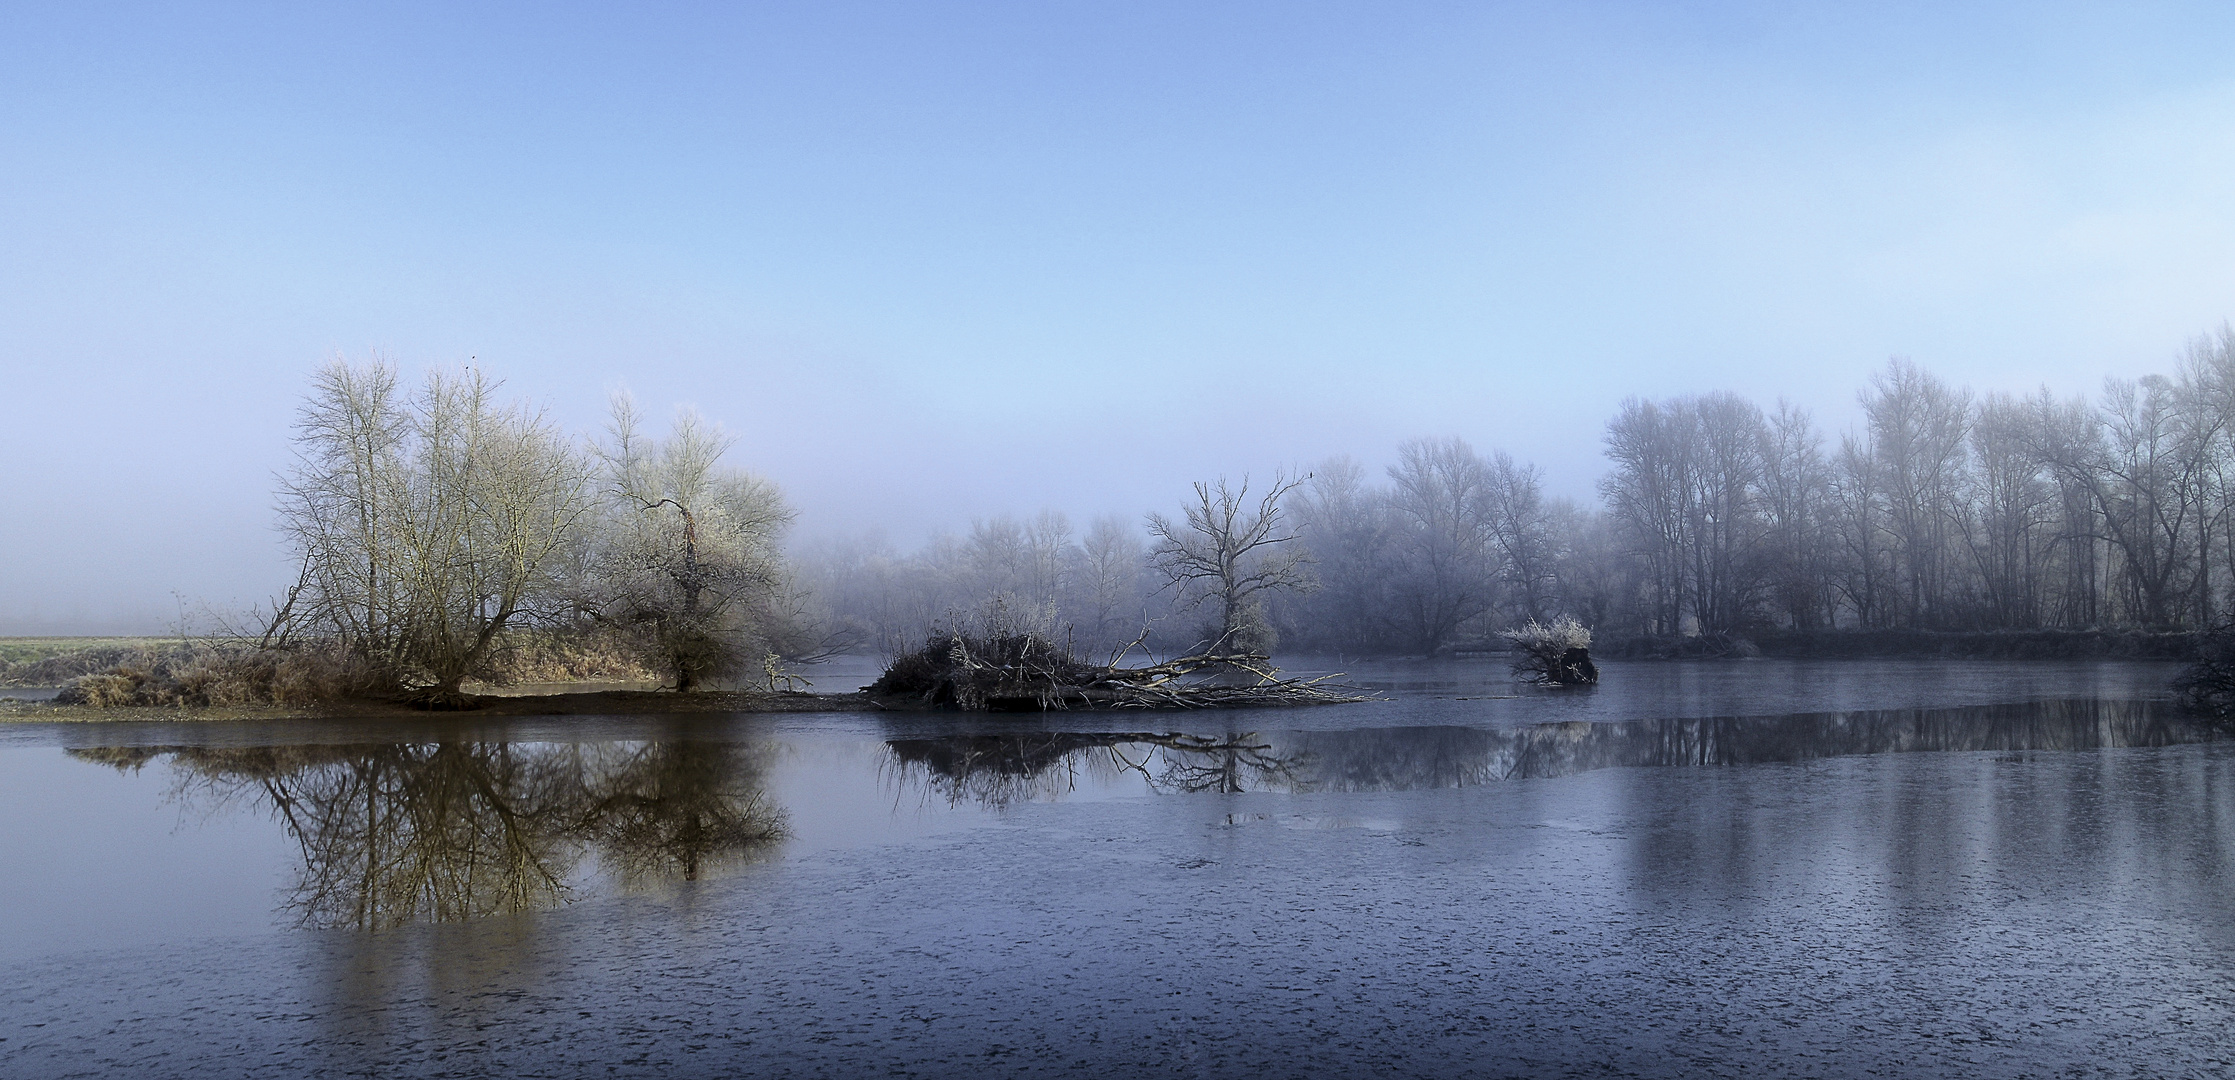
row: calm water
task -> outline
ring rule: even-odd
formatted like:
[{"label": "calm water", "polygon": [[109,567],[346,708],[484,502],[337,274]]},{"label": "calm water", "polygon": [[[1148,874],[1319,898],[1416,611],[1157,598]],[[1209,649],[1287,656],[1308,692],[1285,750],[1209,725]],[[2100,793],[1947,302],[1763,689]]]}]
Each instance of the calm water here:
[{"label": "calm water", "polygon": [[2163,664],[1881,663],[1612,664],[1595,691],[1523,691],[1491,661],[1353,667],[1386,701],[1322,709],[1201,714],[1077,713],[1019,719],[910,715],[449,720],[372,724],[84,724],[0,727],[0,1076],[586,1075],[2221,1076],[2235,1071],[2235,746],[2168,706]]}]

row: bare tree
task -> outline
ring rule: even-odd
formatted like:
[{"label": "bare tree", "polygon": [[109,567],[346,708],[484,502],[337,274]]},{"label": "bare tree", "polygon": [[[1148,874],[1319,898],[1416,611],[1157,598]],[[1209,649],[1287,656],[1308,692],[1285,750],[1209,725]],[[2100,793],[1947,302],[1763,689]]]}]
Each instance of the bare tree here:
[{"label": "bare tree", "polygon": [[1830,521],[1831,470],[1822,450],[1822,440],[1808,414],[1781,399],[1764,432],[1759,508],[1764,517],[1766,551],[1761,564],[1771,595],[1785,622],[1796,629],[1812,630],[1829,624],[1834,606],[1826,555],[1833,542],[1828,532]]},{"label": "bare tree", "polygon": [[1609,423],[1604,445],[1615,470],[1601,482],[1601,493],[1631,556],[1644,563],[1646,615],[1644,622],[1648,632],[1667,634],[1682,632],[1686,589],[1683,555],[1689,511],[1689,418],[1677,403],[1662,404],[1632,397]]},{"label": "bare tree", "polygon": [[1889,623],[1888,583],[1891,576],[1884,522],[1883,494],[1870,445],[1865,439],[1849,434],[1842,436],[1830,493],[1835,516],[1833,531],[1838,541],[1838,556],[1833,583],[1863,628],[1879,628]]},{"label": "bare tree", "polygon": [[2035,455],[2047,464],[2055,490],[2055,524],[2051,533],[2052,569],[2057,585],[2050,618],[2060,626],[2096,627],[2104,617],[2102,592],[2109,547],[2102,539],[2095,480],[2084,463],[2100,455],[2102,437],[2093,412],[2082,399],[2059,402],[2045,389],[2024,402],[2031,417]]},{"label": "bare tree", "polygon": [[1542,471],[1532,464],[1517,464],[1510,455],[1500,450],[1486,468],[1482,497],[1481,518],[1498,556],[1498,576],[1506,589],[1514,621],[1535,623],[1551,618],[1559,589],[1557,570],[1564,548],[1553,509],[1542,495]]},{"label": "bare tree", "polygon": [[1762,447],[1767,434],[1761,410],[1734,394],[1720,393],[1655,403],[1632,399],[1609,425],[1606,444],[1617,469],[1601,485],[1612,512],[1648,566],[1653,620],[1660,633],[1683,632],[1687,617],[1700,632],[1729,632],[1745,622],[1759,588],[1761,522],[1757,502],[1762,476]]},{"label": "bare tree", "polygon": [[2040,625],[2041,579],[2057,523],[2055,491],[2045,475],[2045,464],[2036,448],[2036,414],[2028,404],[2006,394],[1990,393],[1979,401],[1970,430],[1972,469],[1966,509],[1967,527],[1963,533],[1982,588],[1981,620],[1988,626],[2018,628]]},{"label": "bare tree", "polygon": [[658,665],[670,673],[678,690],[694,690],[708,680],[736,673],[742,663],[777,645],[793,609],[777,544],[794,516],[775,487],[764,479],[719,463],[735,440],[688,410],[680,412],[666,440],[644,437],[633,400],[616,395],[607,444],[600,448],[606,509],[580,594],[583,608],[609,624],[633,631]]},{"label": "bare tree", "polygon": [[1068,575],[1073,597],[1067,612],[1075,628],[1083,635],[1088,650],[1105,651],[1133,638],[1146,624],[1145,614],[1140,609],[1140,577],[1147,552],[1136,531],[1119,518],[1106,515],[1093,521],[1081,543],[1070,548],[1073,567]]},{"label": "bare tree", "polygon": [[395,680],[435,703],[457,701],[462,680],[479,671],[501,632],[518,623],[558,617],[564,568],[591,506],[586,464],[540,413],[495,401],[498,384],[478,371],[429,374],[418,394],[402,399],[393,369],[379,362],[359,367],[337,360],[314,377],[312,397],[297,419],[297,467],[281,481],[280,522],[302,562],[299,583],[273,620],[276,638],[299,632],[333,636]]},{"label": "bare tree", "polygon": [[1906,359],[1896,359],[1874,377],[1861,399],[1870,432],[1872,460],[1878,471],[1904,621],[1911,626],[1941,625],[1947,621],[1948,581],[1960,511],[1970,394],[1953,389]]},{"label": "bare tree", "polygon": [[379,361],[354,366],[337,358],[313,374],[311,393],[298,412],[295,428],[296,466],[280,479],[278,506],[281,526],[300,560],[300,580],[276,613],[267,641],[303,628],[334,634],[381,667],[393,670],[403,664],[403,614],[399,609],[400,569],[391,550],[392,506],[402,487],[409,447],[410,419],[399,395],[395,368]]},{"label": "bare tree", "polygon": [[2119,553],[2128,609],[2137,623],[2155,628],[2174,625],[2189,590],[2199,588],[2202,566],[2198,565],[2188,538],[2207,509],[2203,504],[2204,454],[2217,432],[2190,430],[2174,383],[2162,376],[2149,376],[2137,381],[2109,380],[2103,405],[2098,410],[2102,440],[2061,449],[2052,460],[2090,488],[2098,507],[2104,537]]},{"label": "bare tree", "polygon": [[1398,463],[1390,467],[1394,611],[1409,646],[1422,652],[1433,652],[1452,644],[1462,626],[1490,611],[1497,598],[1499,554],[1489,522],[1490,468],[1466,441],[1454,438],[1410,440],[1400,446]]},{"label": "bare tree", "polygon": [[1309,551],[1318,588],[1286,606],[1293,635],[1307,646],[1338,650],[1380,651],[1402,644],[1393,638],[1395,602],[1393,537],[1396,531],[1386,492],[1368,485],[1363,467],[1349,456],[1337,456],[1318,465],[1296,499],[1299,538]]},{"label": "bare tree", "polygon": [[1292,480],[1278,474],[1252,510],[1247,476],[1235,487],[1224,478],[1194,484],[1195,500],[1184,508],[1184,521],[1176,522],[1158,512],[1147,517],[1153,564],[1171,587],[1177,587],[1193,604],[1216,603],[1219,615],[1213,647],[1268,652],[1275,639],[1263,614],[1260,601],[1264,594],[1309,588],[1305,553],[1282,519],[1280,501],[1309,477]]},{"label": "bare tree", "polygon": [[1685,538],[1687,573],[1691,581],[1691,606],[1703,632],[1732,632],[1747,623],[1760,580],[1761,523],[1757,503],[1762,470],[1761,451],[1767,432],[1761,409],[1728,391],[1693,398],[1687,403],[1696,450],[1688,454]]},{"label": "bare tree", "polygon": [[1639,593],[1639,579],[1632,560],[1625,557],[1615,526],[1608,515],[1562,499],[1549,502],[1551,530],[1559,539],[1557,578],[1562,609],[1573,614],[1587,626],[1611,626],[1630,613],[1627,606]]},{"label": "bare tree", "polygon": [[1027,528],[1014,517],[1000,515],[989,519],[974,520],[968,535],[963,541],[961,553],[964,557],[962,595],[970,603],[1002,596],[1011,604],[1027,595],[1033,570],[1031,544]]}]

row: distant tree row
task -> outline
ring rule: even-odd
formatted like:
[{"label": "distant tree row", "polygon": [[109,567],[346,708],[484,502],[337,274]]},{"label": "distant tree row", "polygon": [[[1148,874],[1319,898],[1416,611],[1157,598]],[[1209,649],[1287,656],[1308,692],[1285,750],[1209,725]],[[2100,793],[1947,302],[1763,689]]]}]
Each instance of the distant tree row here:
[{"label": "distant tree row", "polygon": [[853,647],[898,654],[970,621],[1066,639],[1081,652],[1293,649],[1416,655],[1492,644],[1500,630],[1569,615],[1602,632],[1672,635],[1835,629],[2198,628],[2225,617],[2235,587],[2235,332],[2195,341],[2171,375],[2109,381],[2095,401],[1961,391],[1907,361],[1893,361],[1861,391],[1862,423],[1831,446],[1806,412],[1725,393],[1625,402],[1607,425],[1599,508],[1548,497],[1534,465],[1451,438],[1410,440],[1380,477],[1342,456],[1297,476],[1196,482],[1176,514],[1098,518],[1079,534],[1061,512],[986,519],[906,554],[878,538],[779,551],[792,514],[772,483],[722,463],[731,440],[687,411],[658,439],[624,396],[600,437],[570,438],[477,372],[435,373],[408,393],[390,366],[334,363],[319,372],[297,422],[297,460],[279,489],[280,522],[300,561],[301,577],[271,617],[267,640],[334,642],[393,684],[443,698],[485,670],[513,630],[595,634],[630,651],[680,690],[740,674],[757,658]]},{"label": "distant tree row", "polygon": [[800,583],[821,622],[853,647],[894,654],[914,649],[935,628],[965,618],[992,618],[1055,636],[1060,629],[1079,650],[1091,653],[1117,648],[1172,612],[1168,598],[1157,593],[1141,528],[1117,516],[1098,517],[1081,536],[1062,512],[1044,511],[1028,521],[1005,516],[976,521],[965,536],[940,535],[914,552],[902,553],[881,535],[809,546],[794,555]]},{"label": "distant tree row", "polygon": [[1861,395],[1864,423],[1830,450],[1807,416],[1781,404],[1773,414],[1730,393],[1654,402],[1629,401],[1608,427],[1602,571],[1570,583],[1569,603],[1606,625],[1655,633],[1837,627],[1967,630],[2121,627],[2173,629],[2208,626],[2225,613],[2235,562],[2229,531],[2235,494],[2235,338],[2226,333],[2193,344],[2172,375],[2108,381],[2096,401],[1962,391],[1903,360],[1890,363]]},{"label": "distant tree row", "polygon": [[1380,478],[1345,456],[1323,462],[1302,478],[1197,484],[1180,517],[1099,518],[1082,538],[1060,513],[985,520],[906,555],[879,541],[825,545],[802,553],[799,573],[821,619],[864,645],[900,649],[943,620],[986,615],[1068,634],[1083,648],[1115,649],[1147,632],[1157,646],[1179,650],[1222,638],[1244,647],[1415,654],[1486,645],[1504,628],[1569,614],[1604,632],[1668,635],[1835,629],[2198,628],[2225,616],[2235,579],[2235,334],[2194,342],[2171,375],[2109,381],[2095,401],[1960,391],[1908,361],[1891,361],[1861,392],[1862,424],[1830,445],[1808,414],[1780,401],[1771,410],[1730,392],[1625,402],[1604,431],[1608,472],[1597,509],[1546,496],[1536,467],[1452,438],[1411,440]]}]

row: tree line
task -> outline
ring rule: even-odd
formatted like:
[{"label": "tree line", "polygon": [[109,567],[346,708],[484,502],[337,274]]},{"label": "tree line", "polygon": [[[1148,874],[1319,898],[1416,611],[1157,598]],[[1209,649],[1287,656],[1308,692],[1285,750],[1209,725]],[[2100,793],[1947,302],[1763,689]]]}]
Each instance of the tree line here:
[{"label": "tree line", "polygon": [[1971,630],[2130,628],[2165,630],[2209,627],[2223,615],[2235,561],[2228,528],[2235,495],[2235,335],[2224,332],[2191,344],[2172,374],[2108,380],[2096,400],[1961,391],[1906,360],[1892,362],[1861,391],[1862,424],[1830,445],[1805,414],[1781,404],[1772,413],[1729,393],[1625,405],[1608,427],[1603,519],[1611,562],[1570,601],[1604,623],[1654,634],[1830,627]]},{"label": "tree line", "polygon": [[1952,631],[2211,627],[2225,614],[2235,570],[2235,332],[2194,341],[2170,374],[2109,381],[2093,399],[1961,390],[1907,360],[1893,360],[1860,390],[1861,423],[1832,440],[1804,410],[1726,392],[1623,402],[1602,435],[1608,466],[1595,507],[1548,495],[1535,465],[1449,437],[1409,440],[1379,475],[1340,455],[1303,472],[1204,480],[1187,489],[1175,514],[1097,517],[1080,530],[1061,512],[989,518],[905,552],[876,537],[782,547],[793,514],[774,483],[724,462],[733,440],[688,410],[656,438],[631,400],[617,397],[602,432],[573,438],[476,371],[436,372],[408,391],[390,365],[335,362],[317,372],[296,424],[296,461],[279,485],[279,518],[302,572],[266,620],[265,643],[328,642],[389,683],[441,698],[485,671],[517,630],[595,637],[629,651],[679,690],[742,675],[758,660],[853,649],[900,655],[942,630],[1028,630],[1086,653],[1290,650],[1396,655],[1495,647],[1499,631],[1569,616],[1602,634],[1679,635],[1897,628]]},{"label": "tree line", "polygon": [[1378,477],[1348,456],[1325,460],[1300,477],[1198,484],[1181,517],[1102,518],[1078,536],[1062,514],[988,519],[908,554],[871,540],[803,549],[797,563],[819,617],[867,644],[894,645],[944,617],[991,608],[1068,632],[1080,643],[1103,649],[1149,635],[1174,649],[1223,636],[1255,646],[1366,654],[1418,654],[1494,646],[1497,630],[1570,615],[1602,633],[1677,636],[1837,630],[2203,629],[2224,617],[2235,576],[2235,337],[2226,330],[2191,344],[2170,374],[2110,380],[2093,399],[1961,390],[1907,360],[1893,360],[1860,390],[1861,423],[1832,440],[1805,410],[1722,392],[1623,403],[1602,434],[1608,466],[1595,507],[1547,495],[1536,466],[1450,437],[1410,440]]}]

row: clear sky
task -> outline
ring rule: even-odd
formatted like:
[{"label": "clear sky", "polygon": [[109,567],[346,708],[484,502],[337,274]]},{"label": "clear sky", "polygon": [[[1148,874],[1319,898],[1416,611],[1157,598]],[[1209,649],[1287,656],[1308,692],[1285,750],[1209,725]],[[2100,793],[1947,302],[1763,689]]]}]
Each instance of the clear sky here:
[{"label": "clear sky", "polygon": [[904,544],[984,515],[1054,506],[1084,516],[1174,504],[1190,480],[1351,454],[1378,465],[1404,437],[1453,434],[1542,463],[1556,492],[1587,498],[1600,471],[1599,431],[1622,397],[1729,389],[1806,404],[1836,432],[1867,374],[1897,354],[1975,388],[2090,390],[2105,376],[2164,370],[2186,341],[2235,315],[2235,7],[2225,5],[1048,3],[543,4],[0,4],[0,634],[159,628],[176,603],[245,604],[285,583],[268,495],[307,372],[328,356],[384,354],[408,370],[472,358],[573,427],[593,427],[609,389],[624,384],[657,413],[688,401],[741,436],[736,457],[786,488],[809,536],[885,527]]}]

